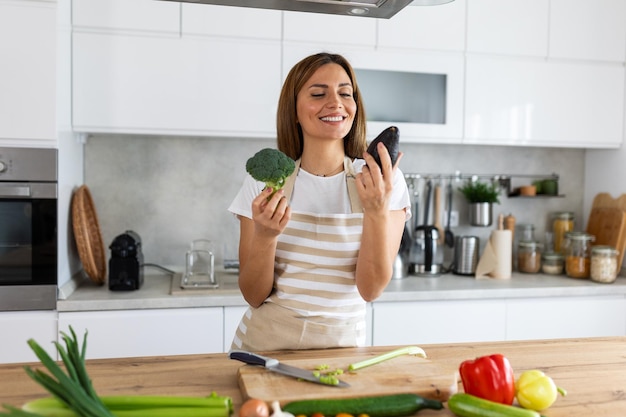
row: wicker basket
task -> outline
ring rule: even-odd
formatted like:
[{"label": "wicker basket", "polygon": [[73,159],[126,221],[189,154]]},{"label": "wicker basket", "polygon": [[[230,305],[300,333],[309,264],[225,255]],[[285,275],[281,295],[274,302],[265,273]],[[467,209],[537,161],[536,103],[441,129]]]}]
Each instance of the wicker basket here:
[{"label": "wicker basket", "polygon": [[100,228],[92,197],[86,185],[82,185],[75,192],[72,201],[72,216],[73,230],[78,252],[85,271],[91,280],[100,285],[104,284],[106,280],[106,264],[104,247]]}]

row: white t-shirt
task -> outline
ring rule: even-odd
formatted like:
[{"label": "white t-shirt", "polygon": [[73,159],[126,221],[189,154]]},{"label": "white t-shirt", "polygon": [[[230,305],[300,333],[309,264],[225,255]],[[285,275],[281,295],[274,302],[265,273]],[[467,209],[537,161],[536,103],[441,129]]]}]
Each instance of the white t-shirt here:
[{"label": "white t-shirt", "polygon": [[[330,177],[322,177],[311,174],[300,168],[294,187],[290,204],[292,211],[305,213],[326,214],[347,214],[352,212],[347,188],[345,171]],[[240,190],[228,209],[231,213],[249,218],[252,218],[251,206],[253,199],[257,197],[264,187],[264,183],[255,180],[248,174]],[[411,217],[411,206],[409,193],[403,173],[398,169],[395,174],[393,184],[393,190],[389,206],[390,210],[399,210],[406,209],[406,221]],[[364,160],[358,159],[352,163],[357,173],[363,165]]]}]

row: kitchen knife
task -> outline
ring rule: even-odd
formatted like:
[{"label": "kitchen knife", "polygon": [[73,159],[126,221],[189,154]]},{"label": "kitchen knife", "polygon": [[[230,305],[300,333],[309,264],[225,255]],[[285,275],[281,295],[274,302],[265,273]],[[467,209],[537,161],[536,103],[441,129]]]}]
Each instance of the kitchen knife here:
[{"label": "kitchen knife", "polygon": [[339,380],[337,384],[331,384],[320,380],[320,376],[315,374],[311,371],[295,367],[281,363],[276,359],[263,356],[246,351],[237,350],[229,351],[229,358],[232,359],[238,360],[247,364],[261,366],[271,371],[296,378],[325,385],[331,387],[348,387],[351,385]]}]

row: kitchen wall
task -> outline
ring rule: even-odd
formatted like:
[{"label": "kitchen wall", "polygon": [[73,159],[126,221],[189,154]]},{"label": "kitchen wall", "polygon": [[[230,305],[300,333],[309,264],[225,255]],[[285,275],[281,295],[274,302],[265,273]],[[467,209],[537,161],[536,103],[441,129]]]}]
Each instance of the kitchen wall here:
[{"label": "kitchen wall", "polygon": [[[182,268],[187,247],[192,239],[209,238],[216,243],[217,262],[221,263],[225,246],[229,256],[235,256],[238,242],[238,223],[226,210],[237,192],[245,175],[245,161],[262,147],[274,147],[276,142],[269,140],[200,138],[196,137],[111,135],[93,134],[88,137],[85,147],[85,182],[92,192],[100,222],[105,246],[109,246],[116,236],[130,229],[141,235],[145,263]],[[560,176],[559,188],[563,198],[501,198],[501,204],[494,206],[494,215],[512,213],[519,223],[535,224],[536,237],[543,239],[550,212],[566,210],[575,212],[577,228],[583,228],[583,191],[585,150],[565,149],[452,145],[401,144],[405,155],[400,167],[405,173],[452,174],[456,171],[466,174],[548,175],[554,172]],[[453,229],[456,235],[478,235],[483,245],[492,228],[469,227],[468,223],[467,204],[461,194],[455,190],[453,205],[460,213],[460,227]],[[531,179],[513,178],[514,184],[530,183]]]}]

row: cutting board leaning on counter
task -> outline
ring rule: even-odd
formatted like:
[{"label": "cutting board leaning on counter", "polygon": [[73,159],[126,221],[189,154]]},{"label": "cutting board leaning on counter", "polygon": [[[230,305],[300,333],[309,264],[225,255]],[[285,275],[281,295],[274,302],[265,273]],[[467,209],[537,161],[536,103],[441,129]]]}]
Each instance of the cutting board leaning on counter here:
[{"label": "cutting board leaning on counter", "polygon": [[[567,396],[558,397],[552,406],[540,413],[547,417],[626,416],[626,337],[605,338],[572,339],[442,345],[425,345],[421,347],[427,355],[426,359],[416,356],[399,356],[353,372],[347,372],[348,365],[356,360],[365,360],[401,347],[388,346],[290,351],[263,352],[266,356],[279,359],[283,363],[312,369],[315,365],[326,364],[331,368],[340,366],[347,371],[340,378],[350,384],[349,388],[340,388],[299,380],[261,368],[230,359],[228,354],[218,354],[86,360],[86,369],[99,396],[122,395],[192,396],[201,397],[214,392],[222,396],[231,397],[234,407],[232,415],[238,417],[240,407],[251,394],[268,403],[279,401],[282,406],[300,399],[321,399],[346,398],[405,393],[416,393],[428,398],[443,401],[442,410],[422,410],[417,413],[421,416],[453,416],[447,405],[448,397],[464,390],[458,371],[461,363],[485,356],[499,354],[507,358],[516,377],[528,370],[539,370],[550,376],[558,386],[567,390]],[[19,406],[32,400],[48,396],[42,387],[36,384],[24,371],[24,364],[0,365],[0,404]],[[41,363],[27,364],[40,370]]]}]

